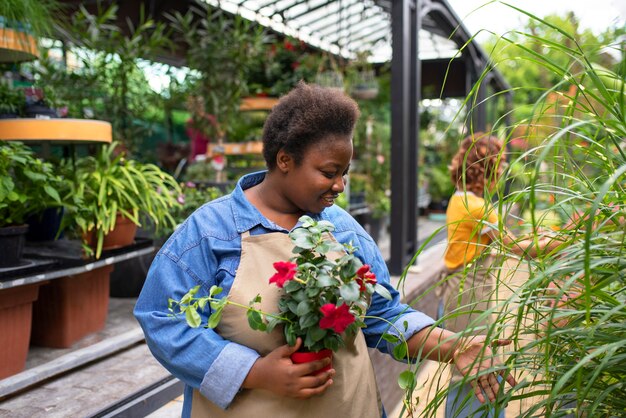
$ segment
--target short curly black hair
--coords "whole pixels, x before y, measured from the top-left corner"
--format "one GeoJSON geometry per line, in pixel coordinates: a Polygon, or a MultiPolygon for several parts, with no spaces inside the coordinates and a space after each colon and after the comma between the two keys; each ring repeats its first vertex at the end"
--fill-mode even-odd
{"type": "Polygon", "coordinates": [[[280,99],[270,113],[264,125],[263,134],[263,153],[268,169],[273,170],[276,166],[276,157],[281,148],[293,157],[296,164],[300,164],[305,153],[310,146],[331,135],[344,135],[351,136],[360,113],[357,103],[342,91],[334,88],[326,88],[300,81],[294,89],[280,99]]]}

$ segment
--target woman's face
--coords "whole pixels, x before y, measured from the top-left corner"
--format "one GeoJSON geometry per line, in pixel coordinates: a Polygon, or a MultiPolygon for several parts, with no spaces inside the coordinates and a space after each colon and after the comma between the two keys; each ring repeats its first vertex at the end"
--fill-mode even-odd
{"type": "Polygon", "coordinates": [[[284,178],[282,193],[289,202],[298,209],[310,213],[320,213],[324,208],[332,206],[338,195],[344,191],[346,178],[352,157],[352,144],[350,136],[342,136],[332,135],[309,147],[304,154],[300,165],[296,165],[293,159],[289,159],[289,165],[284,178]]]}

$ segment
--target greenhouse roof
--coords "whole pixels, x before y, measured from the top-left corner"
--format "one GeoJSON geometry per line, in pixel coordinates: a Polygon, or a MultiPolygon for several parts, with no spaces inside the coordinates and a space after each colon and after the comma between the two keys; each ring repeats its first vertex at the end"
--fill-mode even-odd
{"type": "MultiPolygon", "coordinates": [[[[358,0],[206,0],[207,3],[255,21],[280,33],[298,38],[311,45],[330,52],[347,57],[355,56],[357,52],[368,51],[372,62],[385,62],[391,59],[391,1],[358,0]]],[[[457,44],[445,36],[432,18],[425,16],[422,23],[423,29],[419,32],[420,59],[451,58],[458,53],[457,44]]]]}

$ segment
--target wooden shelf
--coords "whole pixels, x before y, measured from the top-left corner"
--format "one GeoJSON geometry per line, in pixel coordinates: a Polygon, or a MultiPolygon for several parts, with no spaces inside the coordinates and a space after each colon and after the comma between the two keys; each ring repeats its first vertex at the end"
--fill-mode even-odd
{"type": "Polygon", "coordinates": [[[260,154],[262,154],[263,145],[261,141],[248,141],[250,142],[232,143],[223,143],[220,147],[223,147],[223,151],[219,151],[215,148],[220,146],[215,144],[209,144],[207,151],[207,156],[211,156],[215,154],[232,155],[260,154]]]}
{"type": "Polygon", "coordinates": [[[38,51],[36,39],[32,35],[22,32],[7,28],[0,28],[0,62],[4,63],[11,62],[18,62],[34,60],[38,58],[38,51]]]}
{"type": "Polygon", "coordinates": [[[241,111],[269,110],[271,110],[276,103],[277,103],[279,99],[274,97],[247,97],[242,99],[240,107],[241,111]]]}
{"type": "Polygon", "coordinates": [[[0,120],[0,140],[31,141],[101,142],[111,142],[112,138],[112,128],[109,122],[95,120],[81,119],[43,119],[21,118],[19,119],[8,119],[0,120]]]}

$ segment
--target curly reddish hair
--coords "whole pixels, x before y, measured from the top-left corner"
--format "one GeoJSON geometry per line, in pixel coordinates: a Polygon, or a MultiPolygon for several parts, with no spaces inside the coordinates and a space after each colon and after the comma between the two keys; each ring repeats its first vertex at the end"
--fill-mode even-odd
{"type": "Polygon", "coordinates": [[[453,158],[449,168],[452,182],[455,184],[458,190],[466,190],[478,195],[482,195],[486,185],[498,179],[500,175],[503,164],[504,158],[502,154],[503,146],[502,141],[495,137],[482,132],[476,132],[463,139],[457,152],[453,158]]]}

